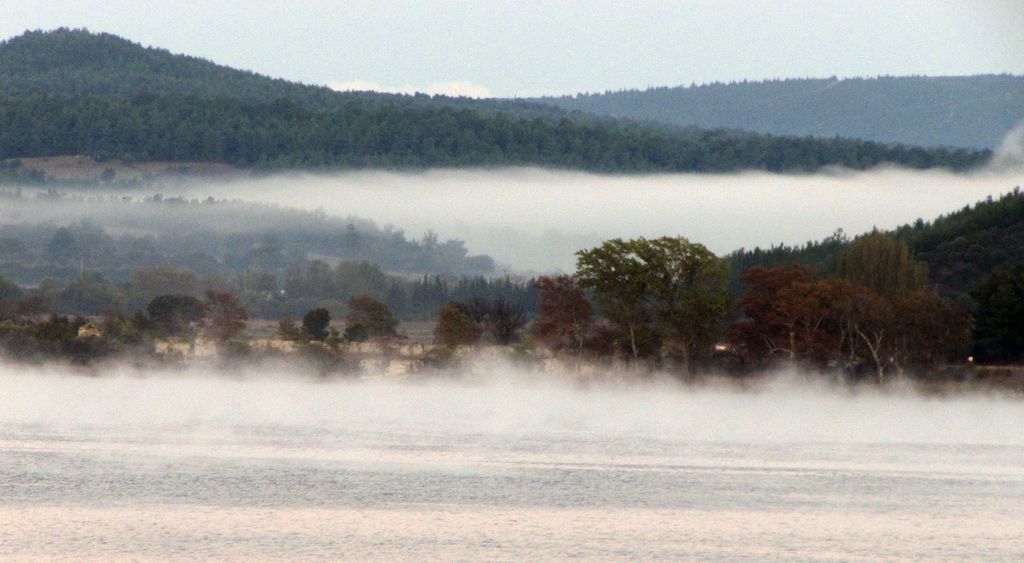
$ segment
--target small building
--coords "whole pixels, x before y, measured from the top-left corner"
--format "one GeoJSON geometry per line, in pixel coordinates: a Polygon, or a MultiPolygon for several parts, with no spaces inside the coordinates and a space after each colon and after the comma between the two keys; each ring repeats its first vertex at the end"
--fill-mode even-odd
{"type": "Polygon", "coordinates": [[[104,332],[99,327],[92,322],[88,322],[78,328],[77,337],[80,338],[90,338],[88,337],[102,338],[104,332]]]}

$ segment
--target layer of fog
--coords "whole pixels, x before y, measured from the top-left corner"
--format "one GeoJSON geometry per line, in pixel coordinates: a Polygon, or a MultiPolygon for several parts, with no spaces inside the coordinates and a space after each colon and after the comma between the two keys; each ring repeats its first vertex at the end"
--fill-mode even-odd
{"type": "Polygon", "coordinates": [[[434,436],[453,435],[495,437],[570,437],[574,435],[734,443],[982,444],[1024,447],[1024,409],[1018,399],[976,395],[955,395],[940,399],[923,397],[907,388],[848,388],[829,385],[820,377],[785,372],[743,391],[723,383],[688,387],[671,379],[616,377],[582,384],[562,375],[524,372],[506,364],[485,362],[457,374],[405,381],[385,377],[318,380],[271,367],[215,375],[198,367],[160,373],[110,367],[101,377],[85,377],[64,367],[27,368],[0,365],[0,427],[50,428],[54,430],[97,427],[105,435],[142,432],[197,432],[205,428],[297,428],[319,433],[341,432],[361,436],[364,431],[434,436]]]}
{"type": "MultiPolygon", "coordinates": [[[[473,275],[495,273],[491,258],[468,255],[462,240],[441,240],[430,236],[416,241],[391,228],[381,228],[371,221],[351,216],[330,216],[325,213],[261,203],[237,201],[189,201],[136,193],[129,195],[98,192],[69,192],[57,197],[44,191],[24,191],[20,194],[0,194],[0,254],[9,261],[23,264],[33,261],[32,254],[47,257],[48,247],[58,226],[70,226],[76,254],[83,259],[82,266],[116,276],[127,270],[163,263],[192,269],[195,274],[218,269],[239,271],[248,268],[280,269],[305,257],[320,258],[332,263],[339,260],[368,261],[387,271],[410,274],[426,272],[473,275]]],[[[22,269],[18,283],[37,283],[40,279],[22,269]]]]}
{"type": "MultiPolygon", "coordinates": [[[[442,239],[464,239],[469,254],[486,254],[510,269],[524,273],[573,270],[576,251],[615,237],[682,235],[723,254],[739,249],[819,240],[842,228],[850,236],[876,228],[888,229],[920,219],[930,220],[990,196],[998,196],[1024,183],[1024,127],[1022,123],[1008,136],[991,166],[973,174],[895,169],[855,172],[835,170],[803,175],[783,175],[754,172],[724,175],[700,174],[606,175],[528,168],[410,172],[362,171],[325,175],[294,173],[228,181],[175,182],[132,191],[89,190],[83,196],[106,196],[107,202],[86,204],[65,199],[35,198],[0,199],[0,223],[47,221],[62,225],[88,218],[115,233],[143,234],[162,226],[192,232],[198,220],[210,232],[265,232],[307,222],[357,225],[361,230],[384,224],[383,230],[416,239],[432,230],[442,239]],[[183,206],[180,213],[173,207],[127,206],[115,201],[124,196],[136,201],[160,193],[166,199],[178,196],[196,200],[225,199],[274,204],[278,209],[240,206],[183,206]],[[295,210],[322,211],[327,215],[308,216],[295,210]]],[[[78,194],[78,190],[67,188],[65,194],[78,194]]]]}
{"type": "Polygon", "coordinates": [[[1018,168],[1024,167],[1024,120],[1022,120],[1012,129],[1005,135],[988,168],[997,170],[1018,168]]]}
{"type": "MultiPolygon", "coordinates": [[[[305,230],[316,231],[342,231],[350,224],[359,231],[377,234],[378,228],[374,222],[359,217],[337,214],[330,216],[291,206],[268,205],[250,201],[190,202],[162,198],[161,188],[121,192],[61,190],[61,197],[47,197],[44,191],[36,189],[24,190],[21,197],[0,199],[0,225],[41,223],[63,226],[84,222],[100,226],[114,236],[125,233],[138,236],[183,235],[199,232],[225,234],[305,230]],[[154,202],[152,196],[161,194],[161,200],[154,202]]],[[[204,184],[200,190],[213,191],[213,185],[204,184]]]]}
{"type": "Polygon", "coordinates": [[[197,185],[187,191],[189,197],[237,198],[326,211],[333,215],[359,215],[383,224],[392,224],[412,234],[433,230],[443,238],[462,238],[471,253],[485,253],[519,271],[573,270],[574,252],[613,237],[680,235],[705,244],[717,253],[781,243],[798,244],[828,236],[838,228],[853,236],[876,227],[886,229],[921,219],[929,220],[990,196],[1006,193],[1023,182],[1022,168],[1014,167],[968,174],[890,169],[867,172],[840,172],[803,175],[752,173],[729,175],[690,174],[622,176],[530,169],[466,170],[436,170],[419,173],[356,172],[333,175],[281,175],[230,183],[197,185]]]}

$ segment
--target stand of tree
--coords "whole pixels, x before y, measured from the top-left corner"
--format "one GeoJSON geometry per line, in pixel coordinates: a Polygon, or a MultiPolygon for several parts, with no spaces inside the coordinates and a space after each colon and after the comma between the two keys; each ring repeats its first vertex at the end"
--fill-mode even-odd
{"type": "MultiPolygon", "coordinates": [[[[740,276],[745,288],[733,312],[728,292],[727,261],[682,238],[610,240],[598,247],[579,252],[576,276],[538,279],[540,305],[536,335],[553,350],[600,358],[617,357],[635,365],[654,366],[690,374],[712,367],[760,370],[781,362],[841,373],[852,379],[870,377],[880,384],[913,371],[926,373],[949,362],[965,363],[971,344],[972,317],[967,311],[941,296],[928,285],[926,265],[912,257],[906,243],[888,234],[876,232],[859,238],[839,254],[837,275],[825,277],[809,266],[753,267],[740,276]],[[720,342],[726,334],[732,346],[720,342]],[[589,304],[587,289],[597,311],[589,304]]],[[[1005,346],[1014,342],[1006,329],[1020,330],[1020,322],[1008,321],[1024,304],[1020,272],[1012,272],[994,292],[1008,298],[985,301],[1000,312],[979,318],[979,325],[992,332],[979,332],[976,347],[1005,346]],[[1000,292],[1005,285],[1013,291],[1000,292]]]]}
{"type": "MultiPolygon", "coordinates": [[[[906,245],[908,252],[927,269],[930,288],[976,318],[976,325],[970,350],[979,362],[1018,362],[1024,360],[1024,332],[1017,313],[1024,282],[1021,278],[1021,266],[1024,262],[1024,193],[1018,188],[998,198],[991,198],[928,222],[921,220],[895,229],[891,234],[906,245]]],[[[878,232],[851,240],[841,232],[824,240],[794,247],[780,246],[767,249],[739,250],[726,257],[735,272],[730,282],[730,291],[739,298],[750,286],[739,275],[756,267],[774,269],[797,263],[813,268],[825,276],[842,273],[844,267],[841,258],[860,239],[876,237],[878,232]]]]}
{"type": "MultiPolygon", "coordinates": [[[[910,251],[928,267],[930,280],[941,293],[972,311],[975,306],[970,293],[995,270],[1024,260],[1024,193],[1018,188],[998,198],[992,197],[929,222],[922,220],[895,229],[892,234],[906,243],[910,251]]],[[[733,272],[730,288],[736,296],[742,289],[737,276],[753,266],[775,267],[797,262],[811,266],[827,274],[837,271],[839,254],[850,246],[851,240],[840,230],[834,235],[821,241],[811,241],[801,246],[778,245],[768,248],[740,249],[727,256],[733,272]]]]}
{"type": "MultiPolygon", "coordinates": [[[[722,259],[684,238],[614,240],[580,253],[576,276],[530,280],[472,275],[387,273],[369,260],[339,260],[333,264],[308,256],[310,248],[342,256],[344,248],[373,248],[377,237],[401,251],[440,260],[452,246],[456,260],[468,260],[460,243],[440,243],[430,235],[418,242],[391,233],[353,228],[318,215],[257,206],[151,198],[143,202],[120,202],[105,210],[118,217],[116,238],[94,224],[23,223],[0,226],[0,267],[15,283],[0,280],[0,317],[15,318],[50,312],[62,315],[98,315],[145,310],[151,319],[165,318],[164,307],[226,294],[256,319],[298,318],[310,310],[323,309],[334,318],[350,319],[354,338],[387,333],[390,320],[378,321],[381,303],[398,320],[429,320],[441,313],[449,327],[437,333],[440,340],[457,343],[484,335],[496,343],[515,342],[523,322],[534,319],[535,335],[553,349],[676,367],[685,372],[706,365],[715,352],[709,345],[729,334],[744,366],[757,366],[783,358],[819,367],[840,366],[853,374],[868,370],[881,378],[910,369],[924,369],[972,353],[980,363],[1024,361],[1024,269],[1024,193],[1018,189],[997,199],[991,198],[927,223],[922,220],[889,233],[873,232],[849,240],[842,233],[808,245],[736,252],[722,259]],[[222,227],[236,221],[235,212],[259,223],[261,231],[200,232],[194,229],[192,213],[222,227]],[[161,236],[132,232],[144,225],[161,236]],[[182,239],[162,236],[185,231],[182,239]],[[179,301],[159,301],[169,294],[179,301]]],[[[68,199],[47,192],[37,201],[9,192],[5,204],[41,203],[50,216],[60,216],[60,202],[79,210],[108,200],[68,199]]]]}
{"type": "Polygon", "coordinates": [[[114,282],[97,273],[85,271],[66,283],[47,278],[34,287],[25,289],[1,277],[0,281],[18,290],[17,295],[30,297],[47,311],[67,315],[94,316],[113,311],[132,311],[145,308],[157,296],[169,294],[198,298],[210,291],[232,293],[254,318],[275,319],[288,315],[296,319],[309,309],[324,308],[337,318],[346,316],[351,298],[364,295],[383,302],[402,320],[432,320],[441,306],[451,301],[504,300],[532,315],[536,308],[536,292],[531,281],[502,278],[435,276],[412,278],[387,274],[368,262],[342,262],[333,268],[320,261],[312,261],[305,267],[295,266],[280,277],[269,271],[249,270],[239,273],[220,273],[203,276],[170,266],[158,266],[137,269],[127,281],[114,282]]]}
{"type": "Polygon", "coordinates": [[[634,366],[655,367],[690,375],[714,368],[751,372],[785,362],[881,383],[912,373],[929,373],[948,364],[963,364],[971,352],[979,362],[1018,362],[1024,360],[1024,262],[996,270],[971,293],[977,305],[972,312],[940,295],[928,280],[927,265],[913,256],[906,242],[886,233],[874,232],[857,238],[838,255],[835,274],[825,275],[805,264],[749,268],[740,277],[745,290],[735,302],[728,293],[728,261],[683,238],[610,240],[593,249],[581,250],[575,275],[524,281],[461,278],[455,284],[437,277],[412,281],[388,277],[371,264],[344,263],[334,270],[319,262],[290,272],[284,289],[253,290],[256,285],[240,276],[213,288],[190,272],[161,268],[137,271],[130,284],[108,284],[99,276],[84,274],[65,287],[51,282],[29,290],[0,278],[0,347],[20,357],[62,357],[86,363],[143,344],[158,336],[195,336],[198,329],[232,356],[248,353],[244,330],[251,311],[265,318],[279,318],[280,339],[325,343],[321,360],[336,363],[338,342],[394,337],[398,318],[437,318],[436,339],[448,357],[455,348],[484,341],[504,346],[519,342],[530,318],[535,342],[577,359],[620,360],[634,366]],[[77,311],[102,316],[102,338],[93,338],[82,319],[54,315],[40,321],[45,312],[65,314],[77,311]],[[330,325],[330,318],[345,318],[344,334],[330,325]],[[302,317],[301,329],[290,319],[302,317]]]}

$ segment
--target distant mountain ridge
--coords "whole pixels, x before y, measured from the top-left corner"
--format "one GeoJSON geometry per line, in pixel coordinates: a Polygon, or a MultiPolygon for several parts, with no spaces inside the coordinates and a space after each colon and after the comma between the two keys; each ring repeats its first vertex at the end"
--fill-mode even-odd
{"type": "Polygon", "coordinates": [[[98,160],[223,162],[245,168],[277,169],[298,167],[324,169],[364,167],[395,168],[510,166],[530,165],[607,172],[723,172],[741,170],[814,171],[831,165],[863,170],[883,163],[918,168],[968,169],[986,163],[991,154],[984,151],[933,149],[888,145],[847,138],[827,139],[771,136],[732,130],[687,128],[603,117],[529,102],[366,93],[347,93],[267,77],[160,49],[145,47],[114,35],[62,28],[48,32],[34,31],[0,42],[0,159],[86,154],[98,160]]]}
{"type": "Polygon", "coordinates": [[[529,99],[534,102],[551,104],[567,110],[575,110],[609,116],[708,128],[722,127],[782,135],[845,136],[886,143],[996,149],[1007,132],[1024,119],[1024,76],[1004,75],[979,75],[975,76],[795,79],[669,87],[529,99]]]}

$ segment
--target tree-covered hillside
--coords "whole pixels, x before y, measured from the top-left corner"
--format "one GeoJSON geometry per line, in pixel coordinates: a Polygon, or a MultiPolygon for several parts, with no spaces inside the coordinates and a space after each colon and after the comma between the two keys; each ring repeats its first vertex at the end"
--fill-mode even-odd
{"type": "Polygon", "coordinates": [[[931,277],[943,290],[953,295],[965,294],[975,289],[980,282],[994,270],[1016,263],[1024,263],[1024,192],[1018,189],[997,199],[989,198],[977,204],[943,216],[929,223],[921,221],[897,229],[896,234],[907,242],[912,251],[928,264],[931,277]]]}
{"type": "Polygon", "coordinates": [[[534,99],[566,109],[617,117],[653,121],[683,126],[721,127],[784,135],[844,136],[883,142],[930,146],[997,148],[1005,135],[1024,118],[1024,76],[985,75],[958,77],[884,77],[869,79],[798,79],[677,87],[667,87],[534,99]]]}
{"type": "Polygon", "coordinates": [[[211,97],[221,96],[267,102],[280,98],[288,98],[303,104],[320,107],[331,105],[339,95],[325,87],[307,86],[218,65],[199,58],[172,54],[164,50],[144,47],[111,34],[93,34],[85,31],[61,29],[53,32],[28,32],[0,43],[0,96],[9,97],[34,92],[45,92],[56,95],[73,96],[85,94],[130,95],[143,91],[211,97]]]}
{"type": "Polygon", "coordinates": [[[64,96],[91,95],[128,97],[141,93],[178,94],[203,98],[223,97],[258,103],[286,99],[305,108],[317,110],[342,107],[354,101],[366,104],[399,102],[404,105],[436,107],[466,107],[490,113],[498,111],[535,117],[560,118],[570,113],[552,106],[513,101],[468,99],[443,96],[385,94],[373,92],[337,92],[325,86],[302,84],[229,67],[196,57],[173,54],[163,49],[146,47],[109,33],[92,33],[86,30],[60,28],[53,31],[31,31],[0,42],[0,96],[5,97],[42,93],[64,96]]]}
{"type": "Polygon", "coordinates": [[[988,155],[973,151],[911,148],[852,140],[742,135],[716,130],[672,134],[644,127],[624,124],[578,124],[565,118],[559,122],[483,114],[467,109],[417,107],[399,104],[369,105],[355,101],[334,110],[313,111],[284,99],[262,104],[227,98],[208,99],[171,94],[163,95],[142,94],[128,98],[87,95],[64,97],[40,94],[23,97],[0,98],[0,159],[77,154],[125,160],[221,161],[245,167],[281,168],[302,167],[398,167],[539,165],[601,171],[697,171],[716,172],[749,169],[776,171],[810,171],[832,165],[864,170],[886,162],[914,168],[946,167],[963,170],[984,162],[988,155]]]}
{"type": "Polygon", "coordinates": [[[220,161],[247,167],[401,167],[539,165],[600,171],[732,171],[736,170],[809,171],[832,165],[863,169],[886,163],[916,168],[944,167],[961,170],[986,162],[989,152],[912,148],[853,140],[759,135],[722,130],[685,129],[590,117],[506,102],[375,94],[341,94],[322,88],[286,82],[135,44],[111,35],[64,29],[51,32],[30,32],[0,44],[0,159],[75,154],[126,160],[220,161]]]}
{"type": "MultiPolygon", "coordinates": [[[[972,307],[971,293],[994,271],[1015,264],[1024,263],[1024,193],[1018,188],[997,199],[991,198],[928,222],[922,220],[895,229],[894,234],[905,242],[916,257],[927,264],[930,282],[944,294],[972,307]]],[[[729,257],[734,277],[754,266],[781,266],[796,262],[808,265],[826,272],[835,271],[837,255],[849,246],[849,239],[841,232],[819,242],[809,242],[801,246],[779,246],[766,249],[742,249],[733,253],[729,257]]],[[[741,287],[734,281],[734,292],[741,287]]]]}
{"type": "Polygon", "coordinates": [[[129,196],[105,197],[77,197],[50,190],[46,192],[23,193],[0,190],[0,275],[24,285],[35,285],[47,278],[64,280],[76,277],[81,269],[93,270],[115,281],[125,280],[136,268],[167,264],[203,274],[228,271],[237,273],[254,268],[274,271],[318,257],[327,261],[370,261],[388,271],[405,274],[493,274],[496,264],[488,255],[470,255],[462,240],[441,240],[430,231],[419,240],[407,236],[404,231],[356,217],[334,217],[321,213],[236,201],[194,200],[156,195],[137,200],[129,196]],[[52,245],[56,231],[67,231],[62,245],[52,245]]]}
{"type": "MultiPolygon", "coordinates": [[[[997,199],[990,198],[929,222],[920,221],[894,229],[894,236],[877,232],[862,235],[851,241],[841,232],[820,242],[810,242],[801,246],[779,246],[768,249],[738,250],[727,257],[732,269],[731,290],[736,297],[756,288],[758,279],[790,273],[808,272],[803,266],[809,266],[822,273],[843,275],[849,261],[844,262],[844,254],[859,244],[888,239],[905,247],[928,271],[918,273],[929,293],[934,290],[973,316],[973,342],[969,348],[977,361],[987,363],[1024,362],[1024,193],[1018,188],[997,199]]],[[[945,317],[941,308],[930,310],[926,308],[914,313],[893,311],[891,318],[900,321],[929,323],[945,317]]],[[[916,327],[911,336],[925,342],[938,336],[928,336],[928,330],[916,327]]],[[[871,244],[861,244],[870,250],[869,257],[882,264],[871,244]]],[[[801,287],[801,295],[810,290],[801,287]]]]}

